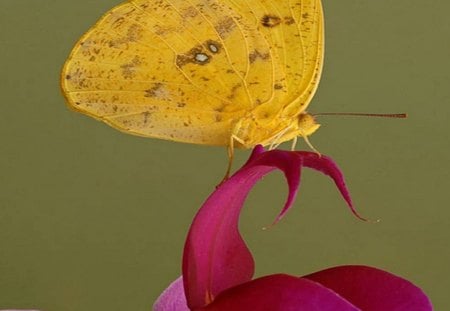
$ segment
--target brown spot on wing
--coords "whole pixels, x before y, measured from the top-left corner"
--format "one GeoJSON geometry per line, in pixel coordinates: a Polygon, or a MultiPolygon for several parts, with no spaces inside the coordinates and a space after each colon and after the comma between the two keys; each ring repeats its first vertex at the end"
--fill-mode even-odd
{"type": "Polygon", "coordinates": [[[250,63],[253,63],[259,58],[263,60],[267,60],[270,56],[270,54],[268,53],[261,53],[260,51],[256,50],[253,51],[253,52],[249,54],[249,59],[250,63]]]}
{"type": "Polygon", "coordinates": [[[241,87],[242,87],[242,84],[236,84],[232,87],[230,95],[227,96],[228,99],[232,100],[236,95],[237,90],[241,87]]]}
{"type": "Polygon", "coordinates": [[[127,36],[126,37],[129,42],[135,42],[139,41],[142,37],[143,30],[142,26],[141,26],[137,24],[134,24],[130,26],[127,32],[127,36]]]}
{"type": "Polygon", "coordinates": [[[111,39],[108,43],[109,47],[118,47],[122,45],[126,44],[130,42],[137,42],[142,39],[143,34],[142,34],[144,30],[143,30],[142,26],[141,26],[137,24],[132,24],[128,29],[126,35],[122,37],[115,39],[111,39]]]}
{"type": "Polygon", "coordinates": [[[199,14],[198,10],[194,7],[192,6],[190,6],[186,8],[181,12],[181,15],[185,18],[191,18],[195,17],[199,14]]]}
{"type": "Polygon", "coordinates": [[[152,88],[145,90],[145,97],[156,97],[159,91],[163,85],[160,83],[156,83],[152,88]]]}
{"type": "Polygon", "coordinates": [[[218,22],[215,26],[216,31],[217,31],[220,36],[220,37],[224,38],[230,33],[231,33],[236,26],[236,25],[232,17],[228,16],[218,22]]]}
{"type": "Polygon", "coordinates": [[[274,85],[274,89],[279,90],[283,88],[283,86],[282,85],[277,83],[277,84],[274,85]]]}
{"type": "Polygon", "coordinates": [[[295,22],[294,18],[289,16],[290,17],[286,17],[285,16],[284,21],[286,25],[291,25],[295,23],[295,22]]]}
{"type": "Polygon", "coordinates": [[[140,60],[139,56],[136,55],[132,60],[131,62],[120,66],[122,70],[122,74],[125,79],[130,79],[134,77],[136,68],[138,66],[141,64],[141,60],[140,60]]]}
{"type": "Polygon", "coordinates": [[[154,29],[153,30],[156,35],[164,37],[166,35],[171,32],[171,29],[168,27],[164,27],[160,25],[154,25],[154,29]]]}
{"type": "Polygon", "coordinates": [[[282,20],[281,19],[281,18],[275,15],[267,14],[263,16],[261,20],[261,24],[265,27],[267,27],[271,28],[276,26],[280,24],[282,20]]]}
{"type": "Polygon", "coordinates": [[[148,111],[144,112],[143,113],[144,120],[144,124],[147,124],[148,122],[149,117],[152,113],[148,111]]]}

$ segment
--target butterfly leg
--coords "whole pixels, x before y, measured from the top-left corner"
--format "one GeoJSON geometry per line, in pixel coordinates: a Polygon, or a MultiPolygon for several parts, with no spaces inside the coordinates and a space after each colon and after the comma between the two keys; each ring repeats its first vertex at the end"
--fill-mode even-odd
{"type": "Polygon", "coordinates": [[[227,148],[228,158],[228,164],[226,172],[222,182],[228,179],[231,171],[234,158],[234,143],[235,139],[234,135],[231,135],[229,144],[227,148]]]}
{"type": "Polygon", "coordinates": [[[216,186],[216,188],[219,186],[229,178],[231,171],[234,158],[234,147],[235,141],[242,142],[237,136],[233,134],[233,135],[230,136],[230,140],[229,144],[227,148],[228,159],[228,163],[225,175],[224,176],[220,183],[216,186]]]}
{"type": "Polygon", "coordinates": [[[279,142],[280,138],[288,132],[292,127],[293,126],[289,126],[284,129],[271,138],[269,139],[273,142],[270,145],[269,150],[272,150],[278,148],[278,147],[281,143],[279,142]]]}
{"type": "Polygon", "coordinates": [[[295,151],[295,149],[297,142],[298,138],[297,140],[297,136],[293,138],[291,146],[291,151],[295,151]]]}
{"type": "Polygon", "coordinates": [[[306,143],[309,147],[311,149],[320,157],[321,157],[321,153],[313,146],[309,140],[307,135],[302,135],[304,134],[300,133],[300,136],[302,136],[306,143]]]}
{"type": "Polygon", "coordinates": [[[240,128],[241,124],[237,123],[230,136],[230,140],[229,143],[227,147],[228,161],[227,169],[225,175],[219,185],[221,184],[229,178],[231,171],[234,158],[234,152],[235,142],[238,142],[244,146],[245,142],[237,136],[237,134],[240,128]]]}

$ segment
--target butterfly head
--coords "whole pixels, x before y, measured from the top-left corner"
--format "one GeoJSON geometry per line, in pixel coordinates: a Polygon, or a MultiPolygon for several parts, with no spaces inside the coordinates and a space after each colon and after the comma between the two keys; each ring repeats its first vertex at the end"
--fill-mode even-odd
{"type": "Polygon", "coordinates": [[[261,120],[250,117],[241,119],[235,126],[233,130],[233,136],[235,140],[235,146],[239,148],[252,148],[256,145],[260,144],[264,146],[277,146],[283,142],[290,141],[299,136],[305,138],[315,132],[320,126],[316,121],[313,115],[306,113],[301,113],[300,115],[288,118],[278,118],[272,119],[268,122],[261,122],[261,120]]]}
{"type": "Polygon", "coordinates": [[[307,113],[301,113],[298,117],[298,130],[299,136],[308,136],[314,133],[320,126],[312,115],[307,113]]]}

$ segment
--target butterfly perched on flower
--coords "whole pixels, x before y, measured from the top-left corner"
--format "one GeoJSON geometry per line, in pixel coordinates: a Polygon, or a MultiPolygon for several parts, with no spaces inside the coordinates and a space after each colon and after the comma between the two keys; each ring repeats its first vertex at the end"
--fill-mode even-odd
{"type": "Polygon", "coordinates": [[[310,135],[319,127],[312,116],[304,112],[316,91],[322,68],[324,47],[324,30],[321,0],[270,1],[266,0],[130,0],[110,10],[77,42],[62,70],[61,83],[63,92],[71,108],[100,120],[126,133],[195,144],[228,146],[232,156],[233,147],[252,148],[256,145],[277,145],[282,142],[310,135]]]}

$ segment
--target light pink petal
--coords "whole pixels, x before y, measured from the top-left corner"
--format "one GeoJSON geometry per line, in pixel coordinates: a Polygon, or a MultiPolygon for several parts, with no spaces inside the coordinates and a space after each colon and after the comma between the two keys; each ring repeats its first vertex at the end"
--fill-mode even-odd
{"type": "Polygon", "coordinates": [[[223,183],[210,195],[197,214],[192,224],[186,240],[183,259],[183,278],[188,305],[193,309],[202,307],[211,302],[214,297],[224,290],[251,280],[254,270],[253,258],[241,236],[238,230],[239,215],[244,202],[249,192],[257,181],[272,170],[279,169],[285,174],[289,189],[289,193],[284,206],[277,220],[281,218],[290,208],[296,196],[299,187],[301,167],[306,158],[309,167],[319,170],[332,177],[347,200],[350,200],[341,174],[334,163],[327,157],[318,157],[315,153],[305,152],[301,153],[277,150],[263,152],[262,147],[257,146],[246,164],[229,179],[223,183]]]}
{"type": "Polygon", "coordinates": [[[360,310],[332,291],[317,283],[304,279],[286,275],[278,274],[263,277],[238,286],[230,289],[222,293],[215,299],[213,303],[200,310],[207,311],[287,311],[353,311],[360,310]]]}
{"type": "Polygon", "coordinates": [[[433,309],[430,301],[420,288],[408,281],[392,274],[379,269],[365,266],[340,266],[321,271],[304,277],[319,283],[331,289],[361,309],[367,311],[377,311],[381,310],[398,311],[429,311],[433,309]]]}
{"type": "Polygon", "coordinates": [[[186,300],[183,285],[183,281],[181,277],[172,282],[169,286],[159,297],[156,301],[153,306],[153,311],[189,311],[186,300]]]}

